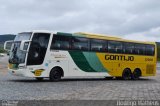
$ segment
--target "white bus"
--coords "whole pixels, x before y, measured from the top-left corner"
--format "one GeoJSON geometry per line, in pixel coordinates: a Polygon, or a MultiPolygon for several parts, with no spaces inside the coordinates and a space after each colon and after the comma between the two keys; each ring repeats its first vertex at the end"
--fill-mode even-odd
{"type": "Polygon", "coordinates": [[[156,73],[156,46],[154,42],[141,42],[126,40],[119,38],[112,37],[108,36],[103,36],[98,34],[74,33],[75,34],[68,33],[64,33],[60,32],[54,33],[47,31],[34,31],[30,32],[26,32],[20,33],[15,37],[14,41],[6,41],[4,45],[4,49],[7,49],[7,45],[12,42],[12,45],[10,49],[8,69],[11,74],[19,76],[32,77],[36,78],[38,80],[43,80],[43,78],[50,78],[51,81],[57,81],[61,79],[61,77],[75,76],[104,76],[104,77],[108,76],[123,77],[123,79],[137,79],[141,76],[154,76],[156,73]]]}

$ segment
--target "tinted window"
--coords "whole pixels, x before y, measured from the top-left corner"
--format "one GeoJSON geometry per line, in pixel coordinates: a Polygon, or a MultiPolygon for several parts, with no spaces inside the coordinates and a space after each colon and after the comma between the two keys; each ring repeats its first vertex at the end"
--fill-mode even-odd
{"type": "Polygon", "coordinates": [[[62,50],[66,50],[70,49],[70,36],[54,35],[53,34],[52,44],[51,45],[51,49],[62,50]]]}
{"type": "Polygon", "coordinates": [[[147,55],[154,55],[155,48],[154,45],[146,45],[146,50],[145,48],[146,54],[147,55]]]}
{"type": "Polygon", "coordinates": [[[47,49],[50,36],[50,34],[44,33],[35,33],[33,36],[31,44],[29,50],[28,56],[27,65],[39,65],[43,63],[47,49]]]}
{"type": "Polygon", "coordinates": [[[86,51],[90,50],[87,48],[89,48],[89,44],[88,41],[90,41],[86,38],[78,37],[73,37],[72,40],[72,50],[82,50],[86,51]]]}
{"type": "Polygon", "coordinates": [[[141,44],[135,44],[135,54],[144,55],[145,55],[145,45],[141,44]]]}
{"type": "Polygon", "coordinates": [[[107,51],[107,42],[108,41],[100,40],[91,39],[91,51],[97,51],[102,52],[107,51]]]}
{"type": "Polygon", "coordinates": [[[108,41],[108,51],[111,53],[122,53],[122,43],[121,42],[113,41],[108,41]]]}
{"type": "Polygon", "coordinates": [[[123,53],[128,54],[134,54],[134,44],[132,43],[124,43],[123,52],[123,53]]]}

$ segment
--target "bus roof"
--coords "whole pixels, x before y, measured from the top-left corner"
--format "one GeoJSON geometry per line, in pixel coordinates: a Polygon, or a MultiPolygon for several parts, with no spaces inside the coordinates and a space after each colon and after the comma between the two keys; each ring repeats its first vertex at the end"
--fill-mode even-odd
{"type": "Polygon", "coordinates": [[[114,36],[101,34],[88,33],[84,32],[76,32],[78,33],[74,33],[77,34],[84,35],[88,37],[92,37],[101,38],[114,39],[119,39],[117,40],[121,39],[122,39],[122,38],[114,36]]]}
{"type": "Polygon", "coordinates": [[[129,40],[114,36],[101,34],[88,33],[84,32],[76,32],[78,33],[74,33],[74,35],[82,35],[89,38],[103,39],[109,40],[113,40],[127,42],[141,43],[146,44],[155,44],[155,42],[145,41],[141,41],[129,40]]]}

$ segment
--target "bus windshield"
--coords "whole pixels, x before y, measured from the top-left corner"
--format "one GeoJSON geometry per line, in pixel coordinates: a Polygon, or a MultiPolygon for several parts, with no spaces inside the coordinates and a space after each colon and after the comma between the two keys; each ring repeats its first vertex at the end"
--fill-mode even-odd
{"type": "Polygon", "coordinates": [[[29,40],[32,34],[33,33],[22,33],[18,34],[15,38],[13,43],[12,46],[10,53],[9,59],[9,63],[16,64],[24,63],[25,61],[26,52],[20,50],[20,45],[22,40],[29,40]]]}

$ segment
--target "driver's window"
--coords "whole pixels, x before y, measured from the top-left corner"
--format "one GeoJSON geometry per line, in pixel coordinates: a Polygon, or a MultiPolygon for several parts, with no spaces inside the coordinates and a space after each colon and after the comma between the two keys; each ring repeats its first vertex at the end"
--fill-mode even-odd
{"type": "Polygon", "coordinates": [[[29,51],[27,63],[27,65],[39,65],[43,63],[47,49],[50,36],[50,34],[46,33],[35,33],[33,36],[31,44],[29,51]]]}

